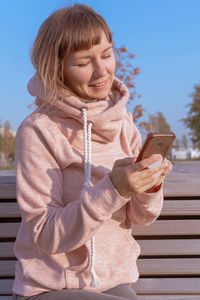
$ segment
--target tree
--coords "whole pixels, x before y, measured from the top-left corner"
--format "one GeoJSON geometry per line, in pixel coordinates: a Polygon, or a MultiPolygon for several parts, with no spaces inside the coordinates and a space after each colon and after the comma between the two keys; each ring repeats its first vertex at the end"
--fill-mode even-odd
{"type": "Polygon", "coordinates": [[[15,139],[11,132],[10,124],[9,121],[5,121],[4,126],[4,130],[2,138],[2,151],[4,154],[7,160],[8,161],[12,161],[14,160],[15,146],[15,139]]]}
{"type": "Polygon", "coordinates": [[[187,149],[188,144],[187,140],[187,136],[185,135],[183,135],[182,138],[182,144],[185,149],[187,149]]]}
{"type": "MultiPolygon", "coordinates": [[[[135,78],[139,73],[140,75],[140,70],[138,67],[134,67],[133,63],[133,59],[137,56],[127,51],[127,47],[123,46],[117,49],[118,58],[116,65],[116,77],[117,77],[125,83],[125,84],[129,89],[130,96],[129,99],[129,103],[135,99],[137,96],[138,100],[142,96],[136,92],[135,87],[135,78]]],[[[145,110],[142,106],[141,104],[135,106],[133,111],[132,114],[134,123],[137,123],[139,119],[143,116],[145,110]]],[[[137,127],[143,128],[147,130],[150,129],[148,123],[146,122],[140,122],[137,127]]]]}
{"type": "Polygon", "coordinates": [[[200,149],[200,85],[195,85],[194,88],[194,92],[189,96],[193,98],[193,99],[192,103],[188,104],[189,109],[188,113],[187,118],[183,119],[182,120],[186,126],[186,127],[190,129],[190,131],[189,135],[191,136],[191,140],[194,146],[195,147],[199,149],[200,149]]]}
{"type": "Polygon", "coordinates": [[[130,95],[129,99],[132,101],[135,97],[136,96],[135,85],[135,76],[136,76],[141,73],[139,68],[134,68],[132,61],[132,60],[137,56],[133,54],[128,52],[127,48],[124,46],[123,46],[117,49],[118,59],[116,63],[116,75],[119,79],[123,81],[129,89],[130,95]]]}
{"type": "Polygon", "coordinates": [[[176,139],[173,146],[176,150],[179,150],[180,148],[180,142],[178,138],[176,138],[176,139]]]}
{"type": "Polygon", "coordinates": [[[150,125],[151,129],[151,131],[159,133],[166,133],[171,132],[171,130],[170,126],[167,122],[165,117],[164,116],[162,112],[157,112],[157,114],[155,115],[149,115],[149,119],[148,124],[150,125]]]}

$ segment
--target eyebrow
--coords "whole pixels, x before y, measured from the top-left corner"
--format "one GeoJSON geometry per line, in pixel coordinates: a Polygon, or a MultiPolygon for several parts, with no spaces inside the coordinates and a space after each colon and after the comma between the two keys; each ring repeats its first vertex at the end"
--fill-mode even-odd
{"type": "MultiPolygon", "coordinates": [[[[82,56],[75,58],[77,59],[90,58],[93,56],[87,55],[86,56],[82,56]]],[[[111,45],[109,46],[102,51],[102,53],[104,53],[110,49],[114,47],[111,45]]]]}

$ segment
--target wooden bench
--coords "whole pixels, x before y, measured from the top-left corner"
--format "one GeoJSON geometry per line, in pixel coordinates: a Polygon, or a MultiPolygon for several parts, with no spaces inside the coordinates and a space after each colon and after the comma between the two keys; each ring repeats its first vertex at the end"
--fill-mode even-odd
{"type": "MultiPolygon", "coordinates": [[[[138,262],[139,270],[141,274],[135,288],[140,300],[183,300],[200,299],[200,196],[180,196],[166,195],[163,209],[161,215],[157,221],[151,225],[147,227],[134,226],[133,233],[142,248],[142,252],[138,262]]],[[[16,259],[13,252],[13,247],[14,243],[21,219],[19,209],[16,202],[15,183],[15,177],[10,177],[0,177],[0,300],[12,300],[12,287],[14,276],[15,263],[16,259]]]]}

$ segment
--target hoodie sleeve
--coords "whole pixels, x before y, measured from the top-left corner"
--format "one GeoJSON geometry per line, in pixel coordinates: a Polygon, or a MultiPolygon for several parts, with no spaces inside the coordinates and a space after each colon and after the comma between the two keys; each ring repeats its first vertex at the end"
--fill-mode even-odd
{"type": "MultiPolygon", "coordinates": [[[[157,192],[153,193],[134,194],[131,199],[127,204],[126,209],[127,207],[127,216],[130,222],[136,224],[140,225],[144,225],[146,226],[152,223],[157,219],[160,214],[163,204],[163,191],[162,186],[157,192]]],[[[132,120],[132,117],[130,115],[130,125],[131,129],[128,129],[133,133],[131,142],[130,144],[133,155],[133,157],[137,157],[141,148],[141,136],[138,129],[137,128],[134,124],[132,120]]]]}
{"type": "MultiPolygon", "coordinates": [[[[29,120],[22,123],[18,130],[16,140],[16,157],[17,197],[22,216],[22,231],[24,225],[36,247],[48,254],[54,254],[66,251],[71,251],[80,247],[88,241],[102,224],[104,222],[111,217],[112,213],[127,203],[128,200],[120,196],[115,190],[108,176],[106,176],[94,186],[82,191],[79,199],[75,199],[67,205],[64,206],[62,185],[63,185],[62,171],[57,160],[55,142],[57,138],[53,136],[49,126],[52,124],[41,124],[38,126],[29,120]],[[56,188],[52,189],[52,181],[56,188]]],[[[70,147],[65,153],[70,153],[70,147]]]]}

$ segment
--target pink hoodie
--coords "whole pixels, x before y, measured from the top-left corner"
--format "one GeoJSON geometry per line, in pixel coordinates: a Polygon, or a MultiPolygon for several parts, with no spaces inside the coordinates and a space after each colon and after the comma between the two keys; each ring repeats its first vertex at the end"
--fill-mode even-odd
{"type": "MultiPolygon", "coordinates": [[[[127,88],[119,80],[115,79],[109,99],[91,103],[84,103],[77,98],[71,96],[62,101],[58,100],[50,110],[41,109],[33,119],[29,116],[24,120],[17,132],[16,147],[17,181],[17,196],[22,216],[22,221],[15,245],[15,254],[18,259],[16,266],[16,273],[13,290],[15,294],[30,296],[47,291],[65,289],[82,289],[103,291],[123,283],[133,283],[137,281],[138,275],[136,261],[141,249],[131,234],[132,224],[149,225],[159,216],[163,201],[162,189],[153,194],[136,194],[130,199],[126,199],[119,195],[112,184],[108,175],[112,168],[115,160],[138,155],[141,140],[140,135],[125,107],[129,96],[127,88]],[[91,165],[83,144],[83,133],[91,135],[86,131],[82,108],[87,110],[87,120],[92,122],[91,141],[91,165]],[[91,287],[91,272],[92,267],[99,279],[99,287],[91,287]],[[91,240],[95,235],[95,246],[91,251],[91,240]]],[[[29,83],[29,90],[32,95],[37,97],[37,101],[42,101],[44,97],[43,86],[36,75],[29,83]]],[[[89,135],[88,142],[88,150],[90,155],[90,139],[89,135]]]]}

